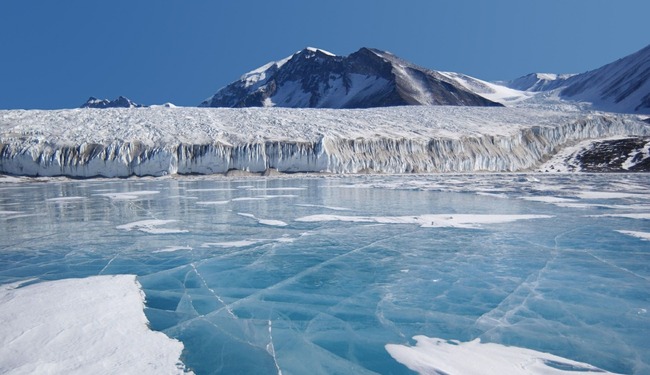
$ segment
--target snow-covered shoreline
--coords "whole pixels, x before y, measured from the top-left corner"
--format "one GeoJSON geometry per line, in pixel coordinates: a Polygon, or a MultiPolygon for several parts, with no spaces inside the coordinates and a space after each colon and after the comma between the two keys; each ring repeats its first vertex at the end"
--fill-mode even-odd
{"type": "Polygon", "coordinates": [[[256,173],[267,171],[347,174],[373,172],[378,173],[495,172],[527,171],[535,168],[564,146],[586,140],[629,135],[641,136],[650,134],[650,127],[635,116],[592,112],[567,112],[525,108],[431,107],[412,106],[355,110],[260,108],[231,109],[219,108],[184,108],[86,109],[46,111],[0,111],[0,173],[21,176],[107,177],[160,176],[171,174],[224,174],[233,170],[256,173]]]}

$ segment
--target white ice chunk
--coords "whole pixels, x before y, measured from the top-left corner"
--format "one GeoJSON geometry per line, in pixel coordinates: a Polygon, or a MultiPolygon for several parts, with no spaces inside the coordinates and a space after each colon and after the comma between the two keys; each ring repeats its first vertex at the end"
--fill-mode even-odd
{"type": "Polygon", "coordinates": [[[526,374],[536,375],[567,374],[575,375],[601,373],[612,374],[588,364],[525,348],[511,347],[493,343],[481,343],[479,339],[463,343],[455,341],[451,342],[437,338],[429,338],[425,336],[415,336],[416,346],[409,346],[393,344],[386,345],[386,349],[392,357],[412,370],[422,374],[500,375],[505,374],[513,375],[526,374]]]}
{"type": "Polygon", "coordinates": [[[98,276],[81,279],[67,279],[36,284],[16,289],[9,287],[0,287],[0,365],[4,374],[164,374],[184,374],[179,358],[183,349],[183,344],[159,332],[150,331],[144,312],[144,295],[134,275],[114,276],[98,276]]]}

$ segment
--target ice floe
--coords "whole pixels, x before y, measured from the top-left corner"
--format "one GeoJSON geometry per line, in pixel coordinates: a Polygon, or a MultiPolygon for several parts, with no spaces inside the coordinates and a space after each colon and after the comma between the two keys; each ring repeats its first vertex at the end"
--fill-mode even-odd
{"type": "Polygon", "coordinates": [[[144,312],[144,295],[134,275],[100,276],[78,279],[67,279],[39,283],[18,288],[11,286],[0,287],[0,372],[7,374],[153,374],[185,374],[180,358],[184,345],[160,332],[150,331],[144,312]]]}

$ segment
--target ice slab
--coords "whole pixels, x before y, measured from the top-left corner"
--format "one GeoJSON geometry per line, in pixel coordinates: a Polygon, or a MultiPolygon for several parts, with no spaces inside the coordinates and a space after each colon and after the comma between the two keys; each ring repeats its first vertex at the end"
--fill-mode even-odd
{"type": "Polygon", "coordinates": [[[40,283],[18,288],[5,285],[0,288],[0,366],[3,374],[96,374],[119,373],[146,374],[184,374],[184,368],[179,358],[183,349],[182,343],[161,333],[150,330],[144,312],[144,295],[134,275],[100,276],[78,279],[67,279],[40,283]]]}
{"type": "Polygon", "coordinates": [[[437,338],[431,338],[424,336],[415,336],[416,346],[411,346],[391,344],[386,345],[386,350],[398,361],[420,374],[477,375],[511,375],[592,374],[596,373],[607,374],[614,374],[588,364],[529,349],[508,346],[492,343],[483,343],[478,339],[468,342],[448,341],[437,338]]]}

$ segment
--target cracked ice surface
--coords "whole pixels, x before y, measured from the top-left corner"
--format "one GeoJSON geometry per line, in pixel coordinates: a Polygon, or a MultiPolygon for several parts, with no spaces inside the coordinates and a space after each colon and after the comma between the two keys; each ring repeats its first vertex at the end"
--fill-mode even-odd
{"type": "MultiPolygon", "coordinates": [[[[437,175],[221,179],[201,177],[150,179],[27,182],[0,185],[0,285],[32,279],[36,282],[114,274],[135,274],[146,295],[145,312],[152,328],[184,343],[183,362],[197,373],[354,374],[379,373],[408,374],[410,367],[422,372],[451,371],[440,364],[440,356],[454,355],[458,362],[488,366],[500,357],[502,367],[534,359],[558,373],[590,370],[592,365],[612,373],[650,373],[650,251],[646,239],[650,201],[648,175],[449,174],[437,175]],[[426,361],[429,367],[420,367],[412,361],[426,361]]],[[[37,304],[29,307],[36,311],[46,308],[37,304]]],[[[8,357],[0,356],[0,369],[8,357]]],[[[0,338],[9,331],[0,327],[0,338]]],[[[541,367],[530,365],[530,374],[541,367]]]]}

